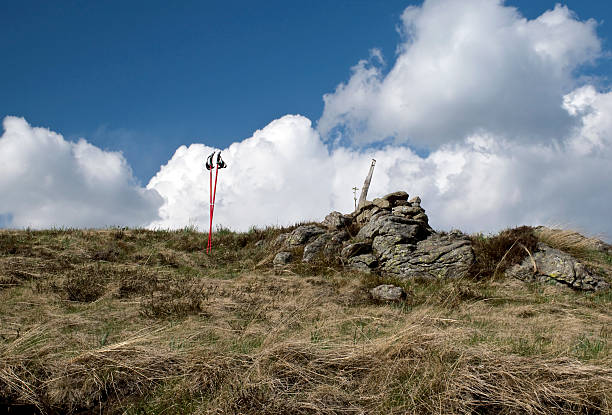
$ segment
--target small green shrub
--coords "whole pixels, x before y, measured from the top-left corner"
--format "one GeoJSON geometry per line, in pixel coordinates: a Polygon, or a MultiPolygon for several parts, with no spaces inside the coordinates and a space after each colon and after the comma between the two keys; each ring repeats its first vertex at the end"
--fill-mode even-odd
{"type": "Polygon", "coordinates": [[[88,302],[93,302],[102,296],[105,292],[106,284],[96,276],[87,272],[82,273],[74,273],[65,279],[62,284],[61,288],[66,297],[69,301],[88,302]]]}
{"type": "Polygon", "coordinates": [[[509,229],[502,231],[498,235],[486,237],[481,234],[478,234],[471,237],[473,250],[475,255],[475,261],[470,269],[470,275],[474,278],[479,280],[493,278],[502,275],[504,271],[513,265],[520,263],[525,257],[536,250],[538,240],[534,233],[534,228],[527,226],[522,226],[517,228],[509,229]]]}
{"type": "Polygon", "coordinates": [[[158,282],[154,290],[141,302],[141,315],[150,318],[184,317],[203,313],[203,304],[208,298],[208,292],[202,285],[195,281],[166,280],[162,282],[158,282]]]}

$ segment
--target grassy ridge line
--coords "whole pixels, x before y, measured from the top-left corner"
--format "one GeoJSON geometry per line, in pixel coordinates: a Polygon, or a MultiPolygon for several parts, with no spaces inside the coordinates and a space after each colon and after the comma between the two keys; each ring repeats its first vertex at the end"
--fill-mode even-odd
{"type": "MultiPolygon", "coordinates": [[[[109,413],[601,413],[612,412],[611,293],[583,294],[548,285],[528,285],[503,278],[445,282],[397,281],[411,294],[400,304],[375,304],[369,300],[366,289],[386,279],[343,271],[331,263],[293,264],[281,273],[260,265],[274,253],[271,243],[284,229],[268,229],[236,234],[225,230],[215,234],[215,249],[209,257],[201,252],[208,236],[191,229],[163,231],[109,229],[103,230],[0,231],[0,409],[27,403],[46,413],[75,413],[102,409],[109,413]]],[[[484,237],[485,245],[500,246],[500,242],[484,237]]]]}

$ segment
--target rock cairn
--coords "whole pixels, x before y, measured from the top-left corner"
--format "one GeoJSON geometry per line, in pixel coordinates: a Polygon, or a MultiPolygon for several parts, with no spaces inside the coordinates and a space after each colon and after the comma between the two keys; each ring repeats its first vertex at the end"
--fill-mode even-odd
{"type": "MultiPolygon", "coordinates": [[[[429,225],[425,210],[421,206],[421,200],[418,196],[409,200],[409,195],[403,191],[397,191],[380,198],[360,203],[355,212],[348,214],[333,212],[327,215],[321,223],[300,226],[291,232],[280,235],[274,243],[277,253],[273,260],[274,267],[282,267],[293,260],[296,252],[303,251],[301,261],[308,262],[323,258],[338,260],[346,267],[368,273],[375,273],[400,279],[407,278],[434,279],[467,277],[475,258],[470,238],[458,230],[447,233],[436,233],[429,225]]],[[[581,290],[598,290],[608,288],[608,284],[600,277],[587,270],[583,265],[569,255],[540,244],[533,257],[527,257],[523,262],[508,271],[508,275],[527,281],[553,281],[581,290]]]]}
{"type": "Polygon", "coordinates": [[[428,219],[419,197],[408,200],[409,196],[406,192],[398,191],[377,199],[362,202],[351,215],[332,211],[321,223],[301,226],[289,233],[280,235],[275,243],[280,249],[274,260],[274,264],[280,266],[290,259],[288,252],[303,245],[303,254],[302,261],[309,262],[322,256],[337,256],[347,267],[368,273],[373,272],[404,278],[422,277],[420,278],[462,277],[466,275],[473,260],[473,255],[468,237],[457,231],[447,234],[438,234],[429,226],[428,219]],[[352,236],[347,230],[353,230],[352,236]]]}

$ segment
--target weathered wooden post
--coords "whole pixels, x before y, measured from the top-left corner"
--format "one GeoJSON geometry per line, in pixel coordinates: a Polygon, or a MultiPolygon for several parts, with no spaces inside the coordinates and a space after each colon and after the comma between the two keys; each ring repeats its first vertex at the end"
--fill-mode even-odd
{"type": "Polygon", "coordinates": [[[366,200],[369,187],[372,177],[376,161],[377,160],[373,159],[370,167],[369,172],[364,182],[360,196],[359,201],[358,207],[362,205],[366,200]]]}

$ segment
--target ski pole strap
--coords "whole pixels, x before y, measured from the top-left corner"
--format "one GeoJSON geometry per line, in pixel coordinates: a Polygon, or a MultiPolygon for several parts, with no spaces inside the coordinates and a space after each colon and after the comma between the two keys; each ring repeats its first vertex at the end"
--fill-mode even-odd
{"type": "Polygon", "coordinates": [[[212,170],[214,167],[213,162],[213,158],[215,154],[214,150],[208,157],[206,161],[205,166],[207,170],[212,170]]]}
{"type": "Polygon", "coordinates": [[[221,157],[221,153],[220,151],[217,155],[217,162],[216,164],[218,169],[221,168],[226,168],[227,166],[227,165],[223,160],[221,157]]]}

